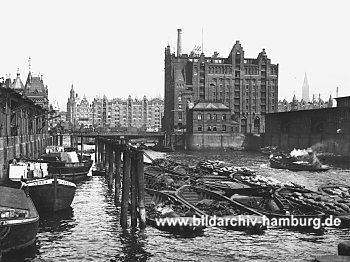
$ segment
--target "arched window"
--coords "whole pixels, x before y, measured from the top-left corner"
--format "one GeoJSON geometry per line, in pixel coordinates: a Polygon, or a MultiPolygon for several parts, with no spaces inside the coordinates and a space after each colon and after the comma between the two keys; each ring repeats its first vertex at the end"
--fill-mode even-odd
{"type": "Polygon", "coordinates": [[[215,126],[213,126],[213,131],[217,131],[217,127],[215,126]]]}
{"type": "Polygon", "coordinates": [[[202,131],[202,126],[200,124],[198,127],[198,131],[202,131]]]}
{"type": "Polygon", "coordinates": [[[200,113],[198,113],[197,118],[198,120],[202,120],[202,114],[200,113]]]}
{"type": "Polygon", "coordinates": [[[208,126],[207,129],[207,131],[211,131],[211,126],[208,126]]]}
{"type": "Polygon", "coordinates": [[[207,115],[207,120],[211,120],[211,114],[209,112],[207,115]]]}

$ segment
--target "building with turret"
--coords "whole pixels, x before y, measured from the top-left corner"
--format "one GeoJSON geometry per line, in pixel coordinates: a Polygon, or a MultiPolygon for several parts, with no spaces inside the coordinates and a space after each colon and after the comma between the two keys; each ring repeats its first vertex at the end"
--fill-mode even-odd
{"type": "Polygon", "coordinates": [[[11,79],[9,77],[5,82],[5,84],[16,91],[17,92],[25,96],[31,100],[37,105],[39,105],[48,110],[49,109],[48,88],[44,84],[42,75],[38,76],[33,76],[31,72],[32,71],[29,71],[25,85],[24,86],[22,80],[21,82],[20,74],[18,71],[16,77],[11,83],[11,79]]]}
{"type": "MultiPolygon", "coordinates": [[[[188,104],[207,103],[215,103],[219,108],[228,107],[230,112],[229,120],[225,124],[225,130],[236,133],[259,133],[264,132],[265,126],[265,114],[278,111],[278,64],[273,64],[267,55],[265,48],[260,52],[256,58],[249,58],[245,57],[245,52],[240,42],[237,40],[227,57],[220,57],[216,51],[212,56],[206,56],[203,52],[199,53],[197,48],[189,54],[182,54],[182,31],[178,28],[178,34],[177,53],[171,53],[169,44],[165,49],[165,83],[164,88],[165,100],[165,104],[163,124],[163,130],[170,134],[179,131],[184,131],[188,127],[187,118],[188,104]],[[223,105],[219,107],[218,102],[223,105]]],[[[207,130],[205,120],[202,129],[207,130]]],[[[224,128],[218,126],[217,130],[224,128]]]]}
{"type": "Polygon", "coordinates": [[[93,123],[93,113],[92,106],[87,100],[85,96],[84,96],[82,100],[75,91],[72,84],[70,92],[70,95],[67,102],[67,111],[66,120],[72,124],[74,128],[80,128],[81,126],[88,127],[92,125],[93,123]]]}

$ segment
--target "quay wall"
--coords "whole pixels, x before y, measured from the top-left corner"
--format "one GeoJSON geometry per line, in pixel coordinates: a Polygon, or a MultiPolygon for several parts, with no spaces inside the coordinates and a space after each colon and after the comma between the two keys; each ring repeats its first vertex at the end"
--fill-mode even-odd
{"type": "Polygon", "coordinates": [[[187,148],[191,150],[198,150],[206,148],[207,149],[221,149],[228,148],[238,150],[256,150],[260,148],[261,144],[261,139],[260,135],[247,134],[239,133],[231,133],[201,134],[191,134],[187,135],[187,148]]]}
{"type": "Polygon", "coordinates": [[[295,111],[267,114],[266,117],[266,132],[263,137],[264,145],[267,146],[277,146],[282,149],[290,149],[297,148],[302,149],[310,147],[315,151],[321,153],[329,153],[344,156],[350,156],[350,107],[338,107],[334,108],[329,108],[310,110],[295,111]]]}
{"type": "Polygon", "coordinates": [[[291,148],[303,149],[311,147],[315,152],[320,153],[327,153],[344,156],[350,156],[350,134],[319,135],[300,134],[296,135],[292,134],[278,134],[265,134],[263,137],[263,142],[265,146],[276,146],[282,149],[293,149],[291,148]]]}
{"type": "Polygon", "coordinates": [[[45,133],[44,134],[28,135],[14,136],[4,137],[0,137],[0,180],[6,180],[8,177],[8,166],[9,162],[15,158],[19,158],[21,157],[34,159],[39,157],[40,155],[44,153],[46,146],[51,145],[53,140],[49,134],[45,133]]]}

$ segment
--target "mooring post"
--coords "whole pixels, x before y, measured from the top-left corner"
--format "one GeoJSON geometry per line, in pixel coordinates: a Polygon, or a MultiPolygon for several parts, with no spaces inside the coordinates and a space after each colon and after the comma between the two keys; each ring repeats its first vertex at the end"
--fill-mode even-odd
{"type": "Polygon", "coordinates": [[[140,228],[145,228],[146,226],[146,215],[145,204],[144,177],[144,168],[143,155],[143,151],[138,151],[137,154],[137,162],[136,169],[137,177],[138,197],[139,217],[140,218],[139,225],[140,228]]]}
{"type": "Polygon", "coordinates": [[[120,174],[121,164],[121,145],[117,145],[115,148],[115,169],[116,167],[115,174],[115,205],[118,206],[120,205],[120,198],[119,200],[120,194],[120,184],[121,178],[120,174]]]}
{"type": "Polygon", "coordinates": [[[98,158],[98,139],[96,136],[94,141],[95,143],[95,150],[93,151],[95,151],[94,155],[95,159],[95,165],[97,168],[98,158]]]}
{"type": "Polygon", "coordinates": [[[122,193],[122,197],[121,218],[121,224],[122,228],[127,228],[127,215],[129,203],[130,183],[130,170],[131,164],[130,153],[126,147],[123,152],[123,174],[122,193]]]}
{"type": "Polygon", "coordinates": [[[81,160],[83,160],[83,137],[81,134],[80,138],[81,142],[81,160]]]}
{"type": "Polygon", "coordinates": [[[106,145],[104,140],[100,141],[102,142],[101,145],[101,163],[104,168],[106,163],[105,160],[105,149],[106,145]]]}
{"type": "Polygon", "coordinates": [[[99,168],[101,166],[102,156],[102,143],[100,137],[98,140],[98,164],[99,168]]]}
{"type": "Polygon", "coordinates": [[[109,145],[108,156],[109,154],[108,159],[108,187],[111,188],[112,188],[113,184],[113,180],[114,166],[114,152],[112,143],[111,141],[109,145]]]}
{"type": "Polygon", "coordinates": [[[137,226],[137,152],[133,151],[132,150],[131,161],[131,227],[134,228],[137,226]]]}
{"type": "Polygon", "coordinates": [[[109,167],[109,157],[110,145],[107,140],[105,144],[105,157],[104,164],[106,173],[105,171],[105,177],[107,180],[107,185],[108,183],[109,167]]]}

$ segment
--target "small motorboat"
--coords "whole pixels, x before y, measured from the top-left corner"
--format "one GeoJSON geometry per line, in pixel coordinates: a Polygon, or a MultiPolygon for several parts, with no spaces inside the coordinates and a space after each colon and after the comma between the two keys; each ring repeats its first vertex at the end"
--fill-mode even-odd
{"type": "Polygon", "coordinates": [[[282,155],[271,155],[270,158],[270,167],[278,169],[287,169],[293,171],[316,171],[314,172],[326,171],[330,169],[330,167],[329,166],[317,163],[318,164],[313,164],[307,161],[303,161],[299,160],[294,157],[282,155]]]}
{"type": "Polygon", "coordinates": [[[19,188],[0,185],[0,243],[1,245],[0,249],[3,253],[15,251],[25,248],[33,244],[35,241],[39,223],[39,215],[29,195],[25,193],[25,191],[19,188]]]}
{"type": "Polygon", "coordinates": [[[176,234],[185,235],[191,235],[200,234],[203,232],[204,226],[198,225],[194,225],[193,221],[193,217],[197,214],[191,207],[179,201],[173,196],[164,192],[158,191],[151,189],[145,188],[145,199],[146,215],[147,223],[152,226],[158,229],[176,234]],[[167,219],[165,218],[172,219],[176,225],[170,225],[166,223],[162,224],[156,222],[159,219],[167,219]],[[183,224],[184,221],[188,221],[186,225],[183,224]]]}
{"type": "Polygon", "coordinates": [[[228,198],[213,191],[202,188],[189,185],[185,185],[177,190],[175,194],[178,200],[193,208],[199,215],[208,219],[212,219],[216,220],[216,226],[223,227],[235,230],[247,230],[255,232],[260,232],[266,229],[261,213],[234,200],[228,198]],[[228,223],[222,223],[222,221],[233,221],[228,223]],[[241,220],[240,224],[234,223],[241,220]]]}

